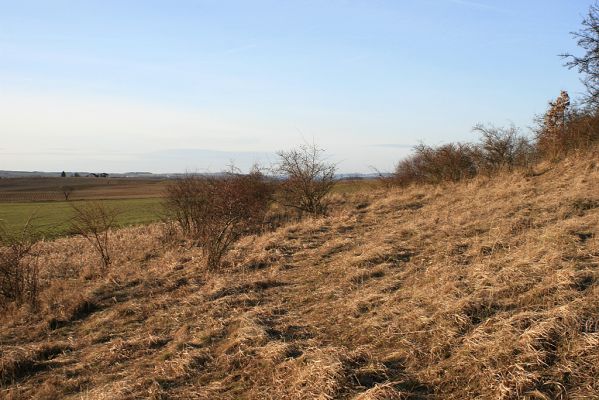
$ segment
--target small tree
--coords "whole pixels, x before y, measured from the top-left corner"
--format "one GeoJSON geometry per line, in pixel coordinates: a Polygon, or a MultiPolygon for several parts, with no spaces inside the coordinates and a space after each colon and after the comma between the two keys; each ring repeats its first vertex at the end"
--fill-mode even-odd
{"type": "Polygon", "coordinates": [[[66,202],[67,200],[68,202],[69,198],[74,191],[75,190],[74,187],[70,186],[62,186],[61,189],[61,191],[65,199],[66,202]]]}
{"type": "Polygon", "coordinates": [[[583,55],[579,56],[568,53],[562,55],[562,57],[568,60],[565,65],[570,69],[575,68],[583,75],[582,80],[586,87],[587,91],[587,104],[594,106],[599,105],[599,3],[595,2],[589,9],[587,15],[582,22],[582,28],[577,32],[572,32],[572,35],[577,39],[577,43],[585,52],[583,55]]]}
{"type": "Polygon", "coordinates": [[[327,204],[324,197],[331,191],[335,183],[336,165],[326,162],[323,158],[324,150],[313,144],[305,144],[291,150],[278,152],[279,160],[276,170],[284,179],[280,187],[280,200],[285,206],[294,208],[301,211],[316,214],[324,214],[327,210],[327,204]]]}
{"type": "Polygon", "coordinates": [[[540,152],[547,157],[554,160],[557,159],[569,150],[574,144],[569,125],[575,114],[570,111],[571,104],[569,94],[565,91],[561,91],[560,95],[554,101],[550,101],[548,109],[544,116],[538,121],[539,125],[537,132],[537,146],[540,152]]]}
{"type": "Polygon", "coordinates": [[[110,239],[110,232],[116,225],[116,219],[118,215],[118,210],[107,206],[101,202],[90,202],[83,205],[78,205],[72,204],[75,215],[71,222],[71,229],[73,233],[81,235],[91,244],[101,260],[102,272],[105,272],[111,264],[110,239]]]}

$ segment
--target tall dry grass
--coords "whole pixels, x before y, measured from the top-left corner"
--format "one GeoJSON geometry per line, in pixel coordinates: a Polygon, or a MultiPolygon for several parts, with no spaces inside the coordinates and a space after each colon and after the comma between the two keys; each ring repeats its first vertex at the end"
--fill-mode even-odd
{"type": "Polygon", "coordinates": [[[599,169],[597,149],[588,153],[567,156],[560,164],[539,165],[533,174],[502,172],[492,179],[482,175],[466,181],[335,197],[332,214],[284,224],[274,231],[242,237],[227,253],[223,269],[217,273],[206,270],[202,251],[185,240],[163,241],[163,230],[159,225],[115,230],[113,266],[105,277],[87,272],[94,261],[93,249],[80,237],[35,244],[42,261],[39,314],[19,313],[3,314],[0,326],[0,398],[73,398],[102,399],[158,398],[199,399],[462,399],[469,398],[492,399],[541,398],[585,399],[599,397],[599,239],[599,169]]]}

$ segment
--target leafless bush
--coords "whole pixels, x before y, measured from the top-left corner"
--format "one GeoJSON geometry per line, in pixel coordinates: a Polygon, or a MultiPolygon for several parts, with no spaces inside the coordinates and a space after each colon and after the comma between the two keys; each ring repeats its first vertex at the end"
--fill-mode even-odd
{"type": "Polygon", "coordinates": [[[528,167],[534,158],[534,148],[528,139],[520,134],[517,128],[513,125],[507,128],[478,124],[472,129],[481,135],[480,143],[476,146],[476,156],[478,167],[478,172],[490,175],[498,171],[503,170],[511,171],[517,167],[528,167]]]}
{"type": "Polygon", "coordinates": [[[377,176],[377,180],[383,188],[388,189],[389,189],[396,185],[397,183],[395,175],[390,173],[386,173],[381,171],[372,165],[370,168],[375,172],[377,176]]]}
{"type": "Polygon", "coordinates": [[[336,165],[326,162],[323,157],[324,150],[313,144],[305,144],[291,150],[277,152],[280,159],[275,171],[284,179],[280,186],[279,201],[285,206],[294,208],[300,211],[315,214],[325,214],[327,210],[327,205],[325,197],[331,190],[335,184],[336,165]]]}
{"type": "Polygon", "coordinates": [[[38,300],[39,286],[38,267],[32,250],[35,242],[37,241],[37,236],[30,219],[19,232],[15,233],[8,231],[4,225],[0,223],[0,308],[4,308],[11,303],[21,304],[28,303],[32,306],[36,305],[38,300]]]}
{"type": "Polygon", "coordinates": [[[80,205],[72,204],[75,215],[71,221],[71,231],[84,237],[93,247],[100,258],[102,272],[106,272],[111,263],[110,240],[110,231],[116,227],[116,219],[119,214],[117,210],[104,204],[103,202],[96,201],[94,202],[87,202],[80,205]]]}
{"type": "Polygon", "coordinates": [[[576,151],[577,150],[584,150],[599,142],[599,115],[597,111],[589,110],[581,110],[574,108],[569,112],[567,120],[567,127],[566,132],[567,136],[566,140],[568,144],[567,149],[576,151]]]}
{"type": "Polygon", "coordinates": [[[468,144],[456,143],[450,143],[437,147],[433,147],[422,144],[416,146],[412,155],[398,163],[395,172],[395,179],[398,184],[402,186],[408,185],[412,183],[430,183],[434,184],[449,181],[455,182],[465,178],[473,177],[476,173],[476,167],[474,150],[472,146],[468,144]]]}
{"type": "Polygon", "coordinates": [[[202,249],[206,257],[208,268],[214,269],[218,268],[223,257],[235,241],[245,234],[256,232],[262,225],[272,194],[273,187],[259,170],[255,170],[246,175],[234,172],[221,177],[213,177],[188,175],[171,183],[167,190],[166,207],[171,213],[185,234],[193,239],[202,249]]]}
{"type": "Polygon", "coordinates": [[[200,224],[201,220],[200,216],[204,214],[203,210],[206,199],[203,193],[204,185],[201,179],[192,175],[186,175],[170,183],[167,187],[165,195],[166,200],[164,205],[170,218],[174,219],[179,225],[183,232],[188,236],[197,236],[201,228],[200,224]]]}

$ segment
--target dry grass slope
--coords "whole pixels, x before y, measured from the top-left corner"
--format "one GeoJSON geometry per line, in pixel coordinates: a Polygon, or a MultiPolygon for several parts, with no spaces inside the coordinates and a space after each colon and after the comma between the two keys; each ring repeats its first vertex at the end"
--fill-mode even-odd
{"type": "Polygon", "coordinates": [[[112,270],[106,277],[94,277],[93,255],[87,243],[75,237],[39,244],[45,282],[41,310],[33,315],[19,309],[4,316],[0,328],[0,398],[153,399],[507,399],[599,398],[599,165],[597,152],[578,158],[569,158],[558,166],[539,166],[536,175],[507,174],[490,180],[482,177],[468,182],[366,194],[336,195],[333,215],[288,225],[268,234],[243,238],[228,256],[226,269],[217,273],[204,271],[200,252],[183,242],[165,243],[159,225],[118,230],[112,270]]]}

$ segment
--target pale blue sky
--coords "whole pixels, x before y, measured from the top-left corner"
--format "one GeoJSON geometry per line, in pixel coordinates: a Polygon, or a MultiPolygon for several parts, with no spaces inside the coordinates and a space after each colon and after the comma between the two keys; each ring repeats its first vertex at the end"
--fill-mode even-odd
{"type": "Polygon", "coordinates": [[[0,1],[0,169],[23,170],[77,170],[179,172],[186,170],[219,170],[233,159],[243,167],[257,159],[267,164],[274,161],[273,152],[294,146],[306,140],[321,144],[343,172],[368,172],[371,165],[388,170],[420,140],[428,144],[475,139],[470,127],[479,122],[530,126],[534,115],[544,111],[548,100],[566,88],[574,97],[583,90],[576,72],[565,69],[558,53],[577,50],[569,31],[577,30],[591,0],[403,0],[257,1],[196,0],[178,1],[60,1],[0,1]]]}

